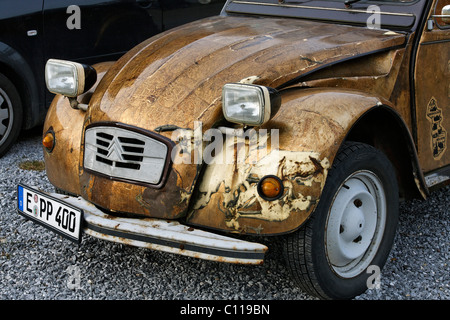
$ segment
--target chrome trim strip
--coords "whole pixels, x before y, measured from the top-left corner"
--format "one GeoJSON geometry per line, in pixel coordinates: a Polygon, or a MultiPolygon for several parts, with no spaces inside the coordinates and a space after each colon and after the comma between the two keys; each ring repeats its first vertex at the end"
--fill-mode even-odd
{"type": "MultiPolygon", "coordinates": [[[[372,14],[366,11],[367,10],[349,9],[332,8],[316,7],[308,6],[293,4],[285,4],[287,3],[280,4],[259,2],[255,1],[251,1],[236,0],[230,2],[232,3],[248,5],[254,5],[269,6],[289,8],[298,8],[307,9],[322,10],[335,11],[353,13],[361,13],[372,14]]],[[[379,12],[383,15],[402,16],[409,17],[414,17],[414,14],[401,13],[387,12],[379,12]]]]}

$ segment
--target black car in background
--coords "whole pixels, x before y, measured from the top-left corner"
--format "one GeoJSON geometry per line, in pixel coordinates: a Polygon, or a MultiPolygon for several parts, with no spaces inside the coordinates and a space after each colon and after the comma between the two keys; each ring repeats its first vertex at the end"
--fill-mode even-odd
{"type": "Polygon", "coordinates": [[[46,61],[51,58],[71,60],[82,63],[91,64],[102,61],[116,60],[134,46],[151,36],[179,25],[205,17],[219,14],[226,0],[19,0],[0,0],[0,158],[11,147],[22,129],[30,129],[42,123],[53,95],[45,88],[44,69],[46,61]]]}

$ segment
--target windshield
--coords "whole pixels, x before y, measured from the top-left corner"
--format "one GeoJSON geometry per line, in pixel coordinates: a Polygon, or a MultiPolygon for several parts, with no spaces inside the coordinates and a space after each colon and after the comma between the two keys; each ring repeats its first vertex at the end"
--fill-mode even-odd
{"type": "Polygon", "coordinates": [[[383,29],[399,29],[410,30],[414,29],[417,25],[426,2],[426,0],[228,0],[223,11],[228,14],[242,13],[246,14],[270,16],[276,16],[317,20],[324,20],[336,23],[343,23],[383,29]]]}
{"type": "MultiPolygon", "coordinates": [[[[414,2],[417,0],[379,0],[376,2],[383,2],[400,3],[405,3],[414,2]]],[[[375,1],[361,0],[342,0],[335,0],[333,1],[342,2],[373,2],[375,1]]],[[[307,2],[307,0],[306,0],[302,2],[307,2]]]]}

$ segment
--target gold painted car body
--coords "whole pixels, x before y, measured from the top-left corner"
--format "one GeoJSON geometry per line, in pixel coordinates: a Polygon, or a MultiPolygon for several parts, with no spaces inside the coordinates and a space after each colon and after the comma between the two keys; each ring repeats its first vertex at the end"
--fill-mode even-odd
{"type": "MultiPolygon", "coordinates": [[[[327,176],[339,147],[346,139],[370,143],[386,153],[396,168],[403,198],[427,195],[433,184],[424,179],[449,164],[450,157],[445,143],[448,124],[450,57],[448,28],[423,29],[411,33],[395,30],[374,30],[359,26],[275,17],[243,17],[225,14],[185,25],[154,37],[134,48],[115,63],[107,62],[95,66],[99,77],[96,85],[77,100],[90,105],[87,111],[72,109],[67,98],[57,96],[49,109],[44,127],[44,133],[51,129],[55,134],[55,147],[52,152],[44,151],[47,174],[52,184],[65,192],[80,196],[99,207],[115,213],[165,219],[177,219],[187,224],[236,233],[270,235],[287,233],[297,229],[308,219],[319,201],[327,176]],[[176,131],[195,132],[195,122],[200,122],[202,133],[212,128],[240,129],[223,120],[221,99],[222,85],[248,79],[253,83],[279,89],[283,105],[273,118],[259,129],[267,129],[267,152],[261,156],[245,139],[225,142],[223,149],[232,153],[243,146],[247,151],[244,161],[224,165],[189,162],[171,163],[164,177],[164,183],[155,187],[93,174],[83,168],[84,132],[89,125],[102,123],[125,125],[170,139],[177,151],[176,131]],[[284,193],[278,200],[266,201],[257,192],[257,182],[265,175],[276,175],[283,181],[284,193]],[[277,129],[277,148],[272,146],[271,129],[277,129]],[[435,90],[435,83],[445,83],[443,92],[435,90]],[[415,80],[411,80],[411,68],[415,68],[415,80]],[[435,119],[439,111],[442,118],[435,119]]],[[[186,145],[182,155],[192,160],[208,146],[207,142],[186,145]]],[[[430,20],[434,9],[440,9],[445,1],[433,1],[427,16],[430,20]]]]}

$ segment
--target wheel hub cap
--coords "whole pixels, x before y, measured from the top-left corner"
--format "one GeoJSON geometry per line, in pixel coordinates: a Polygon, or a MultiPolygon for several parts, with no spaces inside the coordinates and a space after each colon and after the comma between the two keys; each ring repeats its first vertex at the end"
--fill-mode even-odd
{"type": "Polygon", "coordinates": [[[374,173],[364,171],[355,174],[348,178],[338,191],[330,209],[327,225],[326,236],[326,247],[329,261],[334,271],[347,278],[359,273],[366,268],[372,259],[381,240],[385,217],[385,202],[384,194],[381,183],[374,173]]]}

